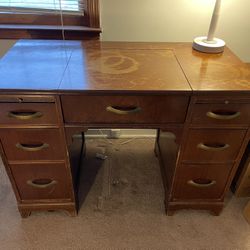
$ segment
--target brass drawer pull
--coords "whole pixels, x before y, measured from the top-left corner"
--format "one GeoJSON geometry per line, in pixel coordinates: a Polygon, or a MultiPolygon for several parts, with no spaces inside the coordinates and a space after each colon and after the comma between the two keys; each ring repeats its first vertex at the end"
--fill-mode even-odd
{"type": "Polygon", "coordinates": [[[128,107],[124,107],[112,106],[108,106],[107,108],[106,106],[106,111],[108,111],[116,114],[123,115],[133,114],[141,112],[143,110],[139,107],[133,107],[135,106],[128,107]]]}
{"type": "Polygon", "coordinates": [[[206,180],[206,183],[200,183],[196,182],[200,180],[198,180],[189,180],[187,183],[187,184],[197,188],[207,188],[215,185],[216,183],[216,181],[214,180],[206,180]]]}
{"type": "Polygon", "coordinates": [[[33,144],[29,144],[17,143],[16,146],[18,148],[25,151],[33,152],[40,151],[44,149],[49,147],[49,144],[45,143],[33,144]]]}
{"type": "Polygon", "coordinates": [[[240,116],[241,114],[241,112],[227,111],[208,111],[206,115],[211,118],[213,119],[222,120],[229,120],[234,119],[240,116]]]}
{"type": "Polygon", "coordinates": [[[200,149],[207,151],[222,151],[230,147],[230,145],[228,144],[213,143],[209,144],[211,143],[207,144],[209,143],[200,143],[196,146],[200,149]]]}
{"type": "Polygon", "coordinates": [[[44,115],[40,112],[34,111],[10,111],[8,114],[9,117],[14,118],[20,120],[29,120],[39,118],[43,116],[44,115]]]}
{"type": "Polygon", "coordinates": [[[27,184],[35,188],[44,189],[57,184],[57,181],[49,179],[36,179],[34,180],[29,180],[28,179],[27,184]]]}

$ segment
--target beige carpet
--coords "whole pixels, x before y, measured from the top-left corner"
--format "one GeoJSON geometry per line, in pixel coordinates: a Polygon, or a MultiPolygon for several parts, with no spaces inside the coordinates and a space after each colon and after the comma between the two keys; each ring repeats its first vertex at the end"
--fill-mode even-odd
{"type": "Polygon", "coordinates": [[[183,210],[178,212],[172,217],[164,216],[163,189],[157,160],[153,153],[154,139],[138,139],[130,141],[120,139],[111,141],[103,140],[89,140],[87,144],[88,148],[87,157],[83,164],[83,169],[81,176],[80,200],[82,204],[78,217],[74,218],[69,217],[62,212],[40,212],[34,213],[27,219],[21,219],[17,211],[14,196],[2,165],[0,169],[0,250],[19,249],[144,249],[203,249],[227,249],[250,249],[250,227],[242,216],[242,210],[248,199],[237,199],[229,195],[223,212],[220,217],[211,216],[207,211],[195,211],[183,210]],[[95,159],[95,152],[104,153],[109,157],[105,160],[95,159]]]}

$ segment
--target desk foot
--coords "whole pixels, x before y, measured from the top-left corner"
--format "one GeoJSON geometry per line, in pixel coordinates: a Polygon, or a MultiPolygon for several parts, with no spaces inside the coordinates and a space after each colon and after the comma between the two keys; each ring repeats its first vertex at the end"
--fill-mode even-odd
{"type": "Polygon", "coordinates": [[[211,215],[218,216],[219,216],[222,211],[224,206],[223,202],[196,202],[198,203],[192,202],[183,202],[180,201],[176,202],[166,202],[166,215],[169,216],[173,216],[177,210],[188,209],[201,210],[205,210],[209,211],[211,215]]]}
{"type": "Polygon", "coordinates": [[[75,209],[70,209],[66,210],[67,215],[71,217],[76,217],[77,215],[77,210],[75,209]]]}
{"type": "Polygon", "coordinates": [[[45,204],[41,203],[40,204],[36,203],[30,204],[18,204],[18,209],[22,218],[26,218],[30,216],[33,211],[47,211],[51,212],[59,210],[67,212],[66,213],[66,214],[72,217],[78,216],[77,215],[77,209],[75,203],[71,202],[69,203],[49,203],[45,204]]]}
{"type": "Polygon", "coordinates": [[[27,218],[31,215],[31,211],[19,211],[22,218],[27,218]]]}
{"type": "Polygon", "coordinates": [[[223,209],[223,207],[220,208],[219,206],[218,208],[214,208],[210,210],[211,215],[218,216],[220,215],[223,209]]]}
{"type": "Polygon", "coordinates": [[[169,216],[173,216],[175,214],[176,210],[172,210],[168,209],[167,211],[166,209],[166,215],[169,216]]]}

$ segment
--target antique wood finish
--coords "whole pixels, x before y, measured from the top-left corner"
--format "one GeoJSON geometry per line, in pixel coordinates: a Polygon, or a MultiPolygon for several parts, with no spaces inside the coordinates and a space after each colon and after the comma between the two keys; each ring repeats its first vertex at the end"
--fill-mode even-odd
{"type": "Polygon", "coordinates": [[[128,95],[124,96],[114,95],[105,96],[105,95],[96,96],[88,95],[70,96],[61,96],[65,123],[100,124],[111,124],[109,123],[121,124],[126,123],[131,124],[164,123],[183,123],[185,120],[187,107],[189,100],[188,96],[186,97],[175,95],[141,96],[134,96],[128,95]],[[74,112],[71,112],[73,108],[74,112]]]}
{"type": "Polygon", "coordinates": [[[175,200],[182,200],[203,199],[201,200],[210,199],[221,199],[227,182],[228,177],[232,168],[232,164],[226,165],[219,164],[207,165],[200,165],[190,164],[188,165],[183,165],[178,168],[176,179],[177,179],[176,187],[173,196],[175,200]]]}
{"type": "MultiPolygon", "coordinates": [[[[18,201],[18,209],[23,217],[29,216],[32,211],[62,209],[75,216],[77,211],[77,183],[80,158],[80,152],[84,153],[84,132],[91,128],[158,128],[158,133],[155,150],[159,159],[166,191],[165,195],[166,211],[169,216],[179,209],[206,209],[217,215],[221,212],[225,195],[230,185],[250,139],[250,119],[248,110],[250,103],[250,68],[244,64],[226,47],[223,54],[210,55],[193,51],[190,43],[122,43],[91,41],[82,42],[48,41],[19,41],[0,61],[0,108],[0,129],[1,155],[18,201]],[[78,141],[72,136],[76,133],[82,133],[83,140],[78,141]],[[52,187],[56,188],[50,195],[49,191],[52,187]],[[7,112],[12,112],[9,117],[5,117],[7,112]]],[[[92,25],[98,25],[94,19],[92,25]]]]}
{"type": "Polygon", "coordinates": [[[0,115],[1,125],[16,125],[20,124],[31,125],[58,125],[58,117],[55,104],[51,103],[36,103],[32,102],[34,103],[0,103],[0,115]]]}
{"type": "Polygon", "coordinates": [[[244,103],[240,104],[238,99],[233,102],[230,100],[226,100],[222,104],[223,100],[218,100],[217,104],[215,99],[213,103],[201,103],[194,105],[193,113],[191,119],[191,124],[198,124],[221,125],[239,125],[243,125],[247,127],[250,123],[250,112],[249,114],[250,107],[250,103],[244,103]]]}
{"type": "Polygon", "coordinates": [[[45,95],[28,95],[24,94],[4,95],[0,95],[0,103],[3,107],[1,114],[1,126],[0,130],[1,146],[1,155],[18,201],[18,208],[22,217],[25,218],[29,216],[32,211],[41,210],[51,210],[58,209],[67,211],[72,216],[76,216],[76,206],[73,182],[71,171],[70,162],[65,141],[65,136],[61,112],[60,101],[57,96],[45,95]],[[21,119],[17,119],[16,116],[9,118],[4,115],[10,110],[14,110],[19,111],[26,112],[17,114],[21,115],[21,119]],[[27,119],[31,114],[27,112],[34,111],[42,113],[42,115],[31,119],[27,119]]]}
{"type": "Polygon", "coordinates": [[[64,150],[61,146],[64,142],[60,133],[59,129],[2,129],[0,133],[1,135],[1,139],[7,159],[10,161],[18,161],[31,160],[33,161],[42,159],[45,160],[64,160],[64,150]]]}
{"type": "Polygon", "coordinates": [[[22,201],[27,203],[31,200],[42,203],[49,203],[52,199],[55,201],[72,201],[72,195],[70,187],[70,177],[68,176],[67,169],[64,163],[18,163],[16,164],[10,164],[10,168],[16,183],[19,194],[22,201]]]}
{"type": "Polygon", "coordinates": [[[187,145],[183,151],[182,160],[183,162],[194,163],[212,163],[233,162],[236,158],[239,152],[242,143],[245,137],[247,130],[217,129],[189,129],[187,139],[187,145]]]}

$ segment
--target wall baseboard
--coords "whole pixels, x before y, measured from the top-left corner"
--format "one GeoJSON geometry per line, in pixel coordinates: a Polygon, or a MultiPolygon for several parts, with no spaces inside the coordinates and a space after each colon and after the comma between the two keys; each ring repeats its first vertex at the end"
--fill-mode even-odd
{"type": "Polygon", "coordinates": [[[156,130],[150,129],[99,129],[101,130],[95,129],[89,129],[86,134],[85,132],[85,137],[88,138],[111,138],[109,139],[115,138],[113,139],[120,138],[155,138],[156,136],[156,130]]]}

